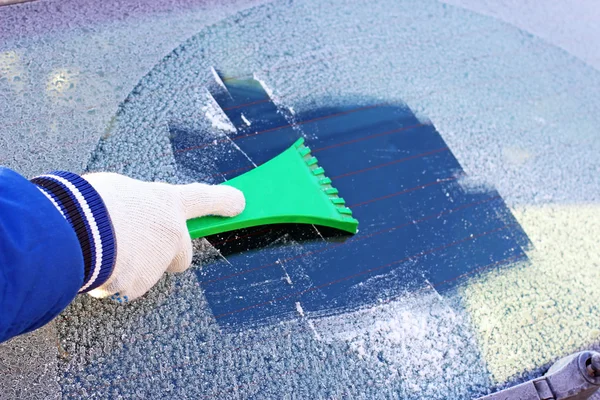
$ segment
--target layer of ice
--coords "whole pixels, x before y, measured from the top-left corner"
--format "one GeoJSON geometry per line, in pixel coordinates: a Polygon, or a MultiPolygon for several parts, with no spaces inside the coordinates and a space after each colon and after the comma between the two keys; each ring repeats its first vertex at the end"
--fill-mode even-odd
{"type": "MultiPolygon", "coordinates": [[[[473,282],[461,292],[468,311],[459,308],[460,298],[438,299],[432,293],[351,315],[321,320],[307,315],[294,322],[232,335],[220,333],[192,271],[180,276],[168,276],[142,300],[126,307],[81,297],[57,320],[61,344],[60,385],[65,397],[142,398],[281,398],[290,393],[297,398],[367,398],[413,397],[421,389],[433,398],[462,397],[493,386],[486,374],[499,381],[547,363],[568,351],[597,342],[598,309],[586,302],[588,291],[598,285],[598,255],[589,239],[595,237],[599,189],[597,128],[600,124],[599,73],[549,44],[497,21],[431,1],[394,1],[341,3],[333,1],[279,2],[238,15],[206,30],[201,28],[233,11],[185,3],[185,10],[170,1],[153,4],[162,14],[149,13],[127,3],[103,2],[78,13],[87,3],[41,1],[0,10],[4,23],[0,27],[0,122],[0,162],[30,176],[60,167],[82,173],[92,152],[91,168],[124,172],[134,177],[179,182],[211,179],[209,172],[197,178],[175,169],[168,137],[177,125],[215,139],[221,137],[201,108],[206,106],[205,85],[213,80],[211,65],[227,71],[230,76],[255,73],[296,114],[320,106],[401,99],[434,122],[467,171],[496,186],[510,205],[518,206],[520,221],[541,251],[532,253],[532,265],[473,282]],[[447,385],[423,370],[419,354],[432,362],[444,360],[456,389],[448,396],[447,385]],[[431,341],[426,335],[436,326],[447,335],[431,341]],[[440,344],[460,353],[440,356],[440,344]],[[399,357],[403,345],[414,351],[403,360],[399,357]],[[326,340],[316,340],[311,323],[326,340]],[[63,14],[60,9],[63,3],[75,8],[63,14]]],[[[36,377],[50,376],[57,367],[37,351],[29,351],[36,377]]],[[[234,148],[220,148],[214,152],[195,153],[193,162],[211,171],[215,157],[225,157],[234,148]]],[[[196,259],[196,268],[219,255],[202,246],[203,260],[196,259]]],[[[9,362],[11,372],[23,367],[9,362]]],[[[46,344],[47,355],[58,351],[46,344]]]]}

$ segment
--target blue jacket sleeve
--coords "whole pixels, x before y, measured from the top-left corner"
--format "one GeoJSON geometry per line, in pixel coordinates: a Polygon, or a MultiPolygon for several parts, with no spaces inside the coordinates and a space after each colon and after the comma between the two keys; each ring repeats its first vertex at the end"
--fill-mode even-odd
{"type": "Polygon", "coordinates": [[[81,247],[75,232],[71,226],[47,196],[43,194],[39,187],[15,172],[0,166],[0,343],[17,335],[31,331],[48,323],[72,301],[81,287],[84,279],[84,261],[81,247]]]}

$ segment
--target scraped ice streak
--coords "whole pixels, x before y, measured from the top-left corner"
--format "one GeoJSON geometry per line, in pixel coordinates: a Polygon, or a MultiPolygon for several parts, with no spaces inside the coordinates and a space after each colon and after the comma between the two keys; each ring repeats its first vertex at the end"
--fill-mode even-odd
{"type": "MultiPolygon", "coordinates": [[[[261,78],[258,73],[253,73],[252,77],[259,83],[270,99],[271,102],[276,105],[278,109],[278,113],[282,114],[286,119],[291,124],[293,129],[298,129],[295,125],[295,115],[293,107],[289,106],[280,96],[277,96],[271,86],[266,83],[265,78],[261,78]]],[[[304,135],[303,131],[301,134],[304,135]]]]}
{"type": "Polygon", "coordinates": [[[254,73],[253,75],[253,79],[259,82],[272,101],[277,104],[278,103],[278,99],[273,90],[266,84],[264,80],[261,79],[258,75],[259,74],[254,73]]]}
{"type": "MultiPolygon", "coordinates": [[[[288,285],[293,285],[293,282],[286,269],[284,264],[281,259],[279,259],[275,262],[281,266],[285,274],[284,279],[288,285]]],[[[284,236],[280,238],[280,240],[284,240],[285,238],[285,236],[284,236]]]]}
{"type": "Polygon", "coordinates": [[[311,319],[307,317],[302,306],[300,302],[295,302],[296,309],[302,320],[306,322],[306,323],[314,335],[314,336],[316,340],[321,341],[322,339],[320,335],[316,329],[314,323],[311,319]]]}
{"type": "Polygon", "coordinates": [[[270,85],[267,85],[266,78],[262,78],[256,73],[253,74],[253,79],[260,83],[263,89],[267,94],[272,102],[278,107],[280,113],[284,114],[286,118],[289,118],[291,123],[293,123],[294,112],[293,111],[293,107],[289,107],[283,100],[280,96],[276,95],[275,92],[270,85]],[[289,111],[289,115],[288,113],[284,111],[289,111]]]}
{"type": "Polygon", "coordinates": [[[300,303],[301,302],[296,302],[295,304],[299,315],[302,317],[304,317],[305,316],[304,311],[300,303]]]}
{"type": "Polygon", "coordinates": [[[227,90],[225,85],[218,73],[212,65],[210,68],[212,74],[215,81],[222,89],[227,90]]]}
{"type": "Polygon", "coordinates": [[[241,117],[244,122],[248,127],[249,125],[250,127],[251,123],[244,114],[241,114],[241,117]]]}
{"type": "Polygon", "coordinates": [[[235,133],[236,129],[235,127],[224,112],[214,99],[212,95],[207,91],[209,99],[208,103],[202,109],[204,112],[205,116],[212,124],[215,129],[221,130],[227,132],[235,133]]]}
{"type": "MultiPolygon", "coordinates": [[[[214,128],[227,132],[233,133],[237,132],[237,129],[214,98],[210,92],[207,92],[207,96],[209,97],[209,101],[205,109],[206,110],[205,115],[212,124],[214,128]]],[[[255,168],[257,165],[239,146],[226,132],[225,137],[235,149],[239,151],[255,168]]],[[[212,66],[211,71],[216,78],[215,79],[223,89],[227,90],[218,74],[212,66]]]]}
{"type": "Polygon", "coordinates": [[[227,136],[228,141],[234,146],[234,148],[244,155],[245,159],[246,157],[250,163],[255,167],[257,167],[257,164],[249,157],[247,153],[243,151],[235,141],[230,138],[232,137],[227,136]]]}
{"type": "Polygon", "coordinates": [[[425,398],[432,399],[457,399],[468,398],[471,393],[479,391],[491,384],[483,372],[485,367],[477,350],[476,340],[466,327],[468,323],[463,314],[455,311],[447,301],[439,296],[432,287],[428,287],[416,293],[405,296],[385,304],[345,314],[329,317],[312,319],[313,324],[323,341],[328,342],[342,341],[346,343],[355,356],[371,365],[374,369],[384,367],[388,372],[378,384],[386,385],[399,379],[403,382],[400,398],[407,399],[425,398]]]}

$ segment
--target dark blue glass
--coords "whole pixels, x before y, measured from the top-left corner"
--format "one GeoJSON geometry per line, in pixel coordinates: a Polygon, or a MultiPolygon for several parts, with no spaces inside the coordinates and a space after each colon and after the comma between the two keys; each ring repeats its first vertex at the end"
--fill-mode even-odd
{"type": "Polygon", "coordinates": [[[211,174],[221,181],[234,177],[272,158],[288,147],[300,136],[304,136],[324,169],[360,223],[358,233],[351,237],[331,229],[315,226],[293,225],[266,226],[208,237],[226,258],[203,267],[198,273],[198,278],[219,324],[226,329],[241,329],[257,324],[271,323],[297,314],[296,302],[300,302],[305,313],[323,315],[354,309],[390,299],[410,291],[432,284],[440,291],[446,290],[470,275],[487,268],[501,267],[526,258],[523,248],[529,240],[496,191],[467,191],[460,183],[465,174],[451,150],[432,124],[421,122],[404,104],[380,104],[313,109],[293,116],[273,103],[258,81],[224,79],[225,88],[215,84],[213,96],[238,131],[229,138],[213,143],[202,143],[204,135],[171,125],[172,144],[178,166],[189,173],[195,169],[193,153],[206,151],[214,145],[229,156],[218,160],[211,174]]]}

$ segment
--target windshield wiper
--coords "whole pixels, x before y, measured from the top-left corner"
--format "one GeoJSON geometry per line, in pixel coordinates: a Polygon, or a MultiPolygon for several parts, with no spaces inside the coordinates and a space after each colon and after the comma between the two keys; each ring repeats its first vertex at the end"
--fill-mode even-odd
{"type": "Polygon", "coordinates": [[[592,351],[585,351],[569,355],[555,362],[544,376],[523,383],[480,398],[477,400],[504,400],[508,399],[533,400],[582,400],[589,399],[600,387],[600,353],[592,351]]]}

